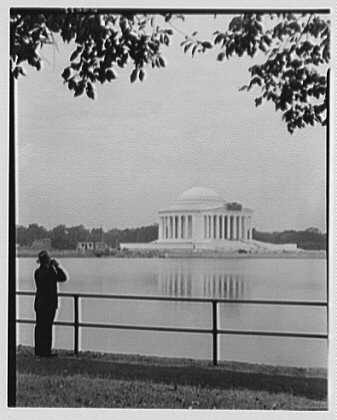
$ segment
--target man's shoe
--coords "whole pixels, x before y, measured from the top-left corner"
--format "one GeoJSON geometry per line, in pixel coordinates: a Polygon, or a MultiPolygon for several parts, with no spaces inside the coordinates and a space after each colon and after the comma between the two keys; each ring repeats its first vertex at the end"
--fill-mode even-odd
{"type": "Polygon", "coordinates": [[[50,353],[46,354],[43,354],[38,357],[49,358],[58,357],[58,354],[56,353],[50,353]]]}
{"type": "Polygon", "coordinates": [[[46,356],[50,358],[57,357],[58,357],[58,354],[53,352],[52,352],[46,356]]]}

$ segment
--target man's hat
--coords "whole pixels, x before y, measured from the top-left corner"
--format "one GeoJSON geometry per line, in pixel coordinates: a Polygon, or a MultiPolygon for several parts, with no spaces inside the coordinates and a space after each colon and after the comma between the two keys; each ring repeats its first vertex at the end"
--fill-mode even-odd
{"type": "Polygon", "coordinates": [[[38,259],[37,261],[38,263],[42,263],[47,262],[50,257],[47,251],[45,250],[41,250],[43,251],[40,251],[38,255],[38,259]]]}

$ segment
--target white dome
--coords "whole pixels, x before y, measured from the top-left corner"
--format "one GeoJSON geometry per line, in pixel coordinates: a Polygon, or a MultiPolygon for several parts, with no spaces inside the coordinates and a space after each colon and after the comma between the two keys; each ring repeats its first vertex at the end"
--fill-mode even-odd
{"type": "Polygon", "coordinates": [[[178,201],[188,201],[199,202],[212,201],[223,202],[222,198],[220,197],[218,193],[211,189],[202,187],[194,187],[185,191],[178,197],[178,201]]]}
{"type": "Polygon", "coordinates": [[[167,210],[187,210],[199,210],[215,208],[219,207],[224,206],[225,201],[218,193],[211,189],[202,187],[194,187],[183,192],[177,199],[167,210]]]}

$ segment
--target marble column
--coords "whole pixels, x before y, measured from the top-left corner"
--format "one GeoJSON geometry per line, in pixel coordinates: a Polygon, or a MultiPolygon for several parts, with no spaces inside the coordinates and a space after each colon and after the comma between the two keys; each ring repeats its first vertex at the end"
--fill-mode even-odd
{"type": "Polygon", "coordinates": [[[214,235],[214,226],[213,219],[213,215],[211,215],[210,218],[210,238],[213,239],[214,235]]]}
{"type": "Polygon", "coordinates": [[[180,232],[181,228],[180,219],[180,215],[178,215],[177,218],[177,239],[181,239],[181,234],[180,232]]]}
{"type": "Polygon", "coordinates": [[[163,223],[163,217],[161,217],[159,218],[158,233],[158,239],[161,240],[162,240],[163,236],[163,231],[162,227],[163,223]]]}
{"type": "Polygon", "coordinates": [[[226,239],[230,240],[228,239],[230,239],[230,216],[231,215],[227,214],[227,226],[226,239]]]}
{"type": "Polygon", "coordinates": [[[242,216],[242,239],[245,240],[246,240],[245,223],[246,225],[245,220],[245,216],[242,216]]]}
{"type": "Polygon", "coordinates": [[[241,216],[237,216],[237,239],[240,240],[241,238],[241,216]]]}
{"type": "Polygon", "coordinates": [[[236,238],[236,218],[234,214],[232,217],[232,237],[234,241],[236,238]]]}

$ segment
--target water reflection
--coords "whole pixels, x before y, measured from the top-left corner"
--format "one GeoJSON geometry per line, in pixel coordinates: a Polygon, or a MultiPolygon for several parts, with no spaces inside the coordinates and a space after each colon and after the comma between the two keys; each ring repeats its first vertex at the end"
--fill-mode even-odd
{"type": "Polygon", "coordinates": [[[208,298],[212,297],[217,298],[240,299],[247,298],[247,285],[243,275],[236,273],[195,273],[176,270],[177,271],[169,271],[158,273],[158,285],[162,295],[178,297],[203,297],[208,298]]]}

